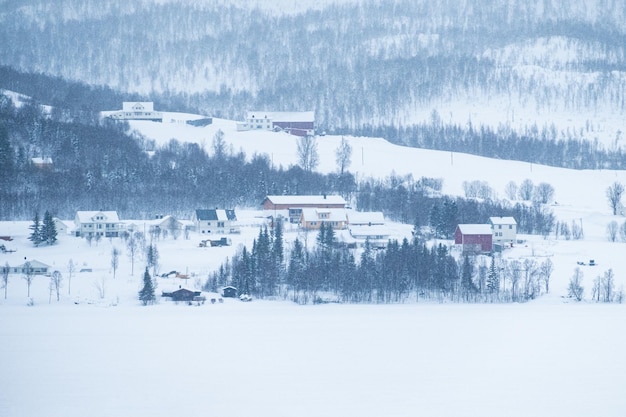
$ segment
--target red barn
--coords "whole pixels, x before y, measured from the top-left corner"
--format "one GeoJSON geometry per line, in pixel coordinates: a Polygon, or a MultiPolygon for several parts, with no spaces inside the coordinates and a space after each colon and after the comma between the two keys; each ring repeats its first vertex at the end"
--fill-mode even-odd
{"type": "Polygon", "coordinates": [[[463,246],[462,247],[463,252],[472,252],[476,253],[483,252],[492,252],[493,236],[490,224],[459,224],[455,231],[455,244],[463,246]]]}

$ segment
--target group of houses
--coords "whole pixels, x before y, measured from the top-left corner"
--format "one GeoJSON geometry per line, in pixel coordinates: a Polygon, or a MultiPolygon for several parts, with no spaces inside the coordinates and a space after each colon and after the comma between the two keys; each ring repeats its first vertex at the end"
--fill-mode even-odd
{"type": "Polygon", "coordinates": [[[383,212],[360,212],[350,209],[343,197],[336,195],[293,195],[289,196],[279,195],[268,195],[262,203],[263,210],[268,213],[268,217],[275,219],[283,219],[299,226],[302,230],[319,230],[323,225],[328,226],[339,233],[337,237],[340,242],[350,246],[363,246],[367,240],[374,247],[384,247],[388,242],[391,233],[385,223],[383,212]]]}
{"type": "MultiPolygon", "coordinates": [[[[195,231],[201,234],[231,234],[240,232],[240,227],[237,222],[237,218],[234,210],[222,209],[196,209],[191,220],[180,220],[171,215],[156,215],[153,219],[138,221],[121,221],[116,211],[77,211],[74,220],[73,228],[69,234],[78,237],[118,237],[124,232],[141,231],[145,233],[152,233],[156,231],[167,231],[174,232],[195,231]]],[[[56,219],[58,233],[68,233],[68,225],[56,219]]]]}
{"type": "Polygon", "coordinates": [[[251,111],[247,113],[244,121],[238,122],[236,126],[238,131],[258,130],[279,131],[284,131],[293,135],[300,136],[313,136],[315,133],[315,116],[313,111],[297,112],[275,112],[251,111]]]}
{"type": "MultiPolygon", "coordinates": [[[[296,136],[313,136],[315,133],[315,116],[314,111],[289,112],[248,111],[246,115],[245,119],[236,123],[236,129],[239,131],[260,130],[273,131],[283,131],[296,136]]],[[[123,102],[121,110],[105,112],[105,116],[111,119],[123,121],[135,120],[159,122],[163,122],[163,113],[154,110],[154,102],[123,102]]],[[[186,121],[186,123],[195,126],[206,126],[212,124],[212,117],[186,121]]]]}

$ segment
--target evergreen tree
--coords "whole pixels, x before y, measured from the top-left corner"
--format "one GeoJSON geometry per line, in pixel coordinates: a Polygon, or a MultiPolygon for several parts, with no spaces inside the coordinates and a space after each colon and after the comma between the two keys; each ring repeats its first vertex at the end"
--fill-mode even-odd
{"type": "Polygon", "coordinates": [[[3,174],[0,179],[0,185],[3,181],[3,179],[7,180],[12,177],[13,170],[14,164],[14,152],[9,140],[8,131],[5,126],[0,126],[0,166],[3,170],[3,174]]]}
{"type": "Polygon", "coordinates": [[[487,276],[487,288],[490,293],[497,293],[499,290],[499,276],[495,262],[495,258],[491,257],[491,262],[487,276]]]}
{"type": "Polygon", "coordinates": [[[35,246],[39,246],[44,239],[42,237],[42,227],[39,216],[37,211],[33,220],[33,224],[28,228],[32,231],[28,238],[35,246]]]}
{"type": "Polygon", "coordinates": [[[145,306],[149,304],[153,304],[156,300],[154,287],[153,284],[152,279],[150,275],[147,266],[145,269],[143,280],[143,288],[139,292],[139,299],[143,304],[145,306]]]}
{"type": "Polygon", "coordinates": [[[159,255],[158,250],[156,244],[150,244],[147,248],[146,259],[147,267],[152,269],[152,274],[155,276],[158,268],[159,255]]]}
{"type": "Polygon", "coordinates": [[[300,292],[304,290],[304,275],[306,268],[306,258],[305,251],[301,242],[297,237],[293,243],[293,247],[290,254],[289,265],[287,273],[287,281],[293,291],[293,302],[299,302],[300,298],[299,297],[300,292]]]}
{"type": "Polygon", "coordinates": [[[51,245],[55,243],[57,239],[57,232],[55,223],[51,214],[47,209],[44,215],[43,222],[41,229],[41,234],[40,232],[42,242],[46,242],[47,245],[51,245]]]}
{"type": "Polygon", "coordinates": [[[470,294],[477,292],[477,288],[472,278],[473,274],[473,267],[468,256],[464,256],[464,257],[461,269],[461,284],[463,295],[467,301],[470,294]]]}

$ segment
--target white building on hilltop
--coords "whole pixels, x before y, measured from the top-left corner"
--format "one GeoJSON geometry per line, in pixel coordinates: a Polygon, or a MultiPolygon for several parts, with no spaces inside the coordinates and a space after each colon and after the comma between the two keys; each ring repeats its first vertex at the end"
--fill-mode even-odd
{"type": "Polygon", "coordinates": [[[258,130],[274,130],[283,131],[298,136],[306,136],[315,134],[315,116],[313,111],[297,112],[274,112],[252,111],[247,113],[245,120],[242,122],[237,122],[237,131],[258,130]]]}
{"type": "Polygon", "coordinates": [[[107,117],[117,120],[144,120],[149,121],[162,122],[163,113],[154,111],[154,107],[153,102],[123,102],[122,110],[109,113],[107,117]]]}

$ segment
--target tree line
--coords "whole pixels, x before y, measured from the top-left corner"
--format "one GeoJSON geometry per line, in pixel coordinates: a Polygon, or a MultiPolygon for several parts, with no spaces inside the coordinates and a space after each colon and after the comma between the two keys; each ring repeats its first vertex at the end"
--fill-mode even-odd
{"type": "Polygon", "coordinates": [[[548,258],[541,262],[535,259],[509,260],[498,257],[453,254],[446,244],[430,245],[418,237],[399,241],[391,240],[383,250],[377,250],[367,241],[361,250],[352,249],[338,243],[333,228],[322,223],[313,243],[304,238],[297,237],[289,247],[285,249],[281,222],[273,228],[262,227],[250,250],[244,245],[232,259],[228,259],[210,274],[204,285],[205,291],[216,291],[225,286],[235,286],[240,293],[259,298],[281,298],[304,304],[331,302],[364,303],[395,303],[427,301],[480,302],[521,302],[530,300],[550,291],[550,280],[553,269],[552,261],[548,258]]]}

